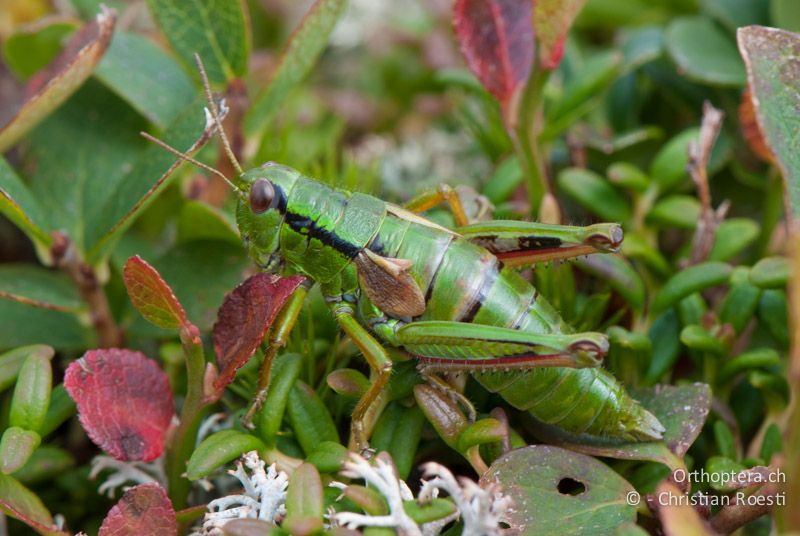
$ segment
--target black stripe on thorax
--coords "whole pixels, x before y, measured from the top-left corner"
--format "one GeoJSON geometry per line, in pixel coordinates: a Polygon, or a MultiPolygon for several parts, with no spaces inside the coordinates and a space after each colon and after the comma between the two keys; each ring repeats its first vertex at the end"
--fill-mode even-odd
{"type": "Polygon", "coordinates": [[[326,246],[331,247],[335,249],[347,257],[351,259],[355,258],[360,252],[361,248],[339,237],[334,231],[318,226],[316,222],[307,216],[288,211],[285,213],[285,222],[293,230],[301,234],[305,234],[310,238],[316,238],[326,246]]]}

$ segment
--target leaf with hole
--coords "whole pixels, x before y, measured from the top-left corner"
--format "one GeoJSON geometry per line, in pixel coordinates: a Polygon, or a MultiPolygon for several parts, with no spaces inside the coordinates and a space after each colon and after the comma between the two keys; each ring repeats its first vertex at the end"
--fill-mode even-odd
{"type": "Polygon", "coordinates": [[[496,483],[502,492],[512,499],[514,507],[508,514],[508,522],[513,533],[530,535],[557,533],[562,536],[592,534],[613,534],[617,525],[636,520],[636,507],[626,502],[626,497],[634,491],[633,487],[618,474],[601,462],[589,456],[556,447],[543,445],[533,445],[512,451],[498,458],[481,478],[482,485],[496,483]]]}

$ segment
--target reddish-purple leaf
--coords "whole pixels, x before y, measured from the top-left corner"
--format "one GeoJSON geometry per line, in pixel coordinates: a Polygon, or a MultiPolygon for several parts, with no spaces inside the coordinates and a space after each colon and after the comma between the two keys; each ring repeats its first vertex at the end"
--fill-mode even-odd
{"type": "Polygon", "coordinates": [[[508,106],[518,88],[524,86],[533,63],[534,41],[531,0],[456,0],[454,8],[454,25],[461,48],[470,69],[477,77],[488,91],[500,101],[504,108],[508,106]]]}
{"type": "Polygon", "coordinates": [[[119,460],[139,460],[148,461],[157,458],[163,451],[165,434],[173,416],[173,400],[167,376],[158,366],[156,362],[138,352],[124,349],[100,349],[89,351],[80,359],[70,364],[65,375],[64,386],[78,406],[80,422],[92,440],[105,451],[119,460]]]}
{"type": "Polygon", "coordinates": [[[130,298],[133,304],[143,317],[155,325],[163,328],[170,329],[182,327],[188,323],[184,309],[174,294],[172,290],[151,265],[138,256],[128,258],[123,271],[124,281],[130,298]]]}
{"type": "Polygon", "coordinates": [[[99,532],[99,536],[134,536],[146,534],[150,536],[175,536],[177,532],[176,516],[171,503],[164,489],[158,483],[149,483],[136,486],[126,491],[118,503],[111,509],[103,522],[99,532]]]}
{"type": "Polygon", "coordinates": [[[587,0],[533,0],[533,25],[537,38],[538,52],[540,61],[543,68],[550,70],[557,68],[560,63],[563,54],[564,44],[567,34],[573,22],[585,4],[587,0]]]}
{"type": "Polygon", "coordinates": [[[305,278],[301,276],[282,277],[265,273],[259,273],[249,278],[227,295],[218,313],[218,318],[213,328],[213,341],[220,373],[215,382],[215,387],[221,390],[232,381],[237,370],[246,363],[255,352],[284,303],[305,278]]]}

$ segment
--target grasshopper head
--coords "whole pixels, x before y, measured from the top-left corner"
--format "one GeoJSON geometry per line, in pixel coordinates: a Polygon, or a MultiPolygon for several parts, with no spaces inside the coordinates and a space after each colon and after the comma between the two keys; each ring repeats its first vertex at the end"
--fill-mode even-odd
{"type": "Polygon", "coordinates": [[[236,212],[237,224],[249,254],[256,264],[267,270],[274,270],[280,262],[279,237],[280,229],[286,210],[289,191],[299,175],[298,171],[272,162],[268,162],[260,167],[244,173],[241,177],[238,185],[243,194],[240,198],[236,212]]]}

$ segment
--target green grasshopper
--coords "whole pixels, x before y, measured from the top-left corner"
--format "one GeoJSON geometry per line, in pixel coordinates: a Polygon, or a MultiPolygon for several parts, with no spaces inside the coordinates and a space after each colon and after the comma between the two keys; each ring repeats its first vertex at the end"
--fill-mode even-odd
{"type": "MultiPolygon", "coordinates": [[[[598,364],[609,348],[606,337],[599,333],[573,333],[549,303],[515,270],[517,266],[593,253],[618,251],[623,236],[619,224],[596,224],[584,228],[514,221],[495,221],[469,224],[457,192],[445,187],[418,197],[404,208],[369,195],[331,188],[283,165],[270,162],[243,173],[221,128],[217,107],[206,84],[210,117],[239,176],[235,181],[173,149],[176,154],[223,177],[240,195],[235,218],[249,256],[262,270],[301,273],[318,286],[339,326],[364,356],[372,372],[370,385],[356,405],[352,417],[351,446],[364,448],[379,411],[376,402],[391,377],[393,363],[387,348],[400,348],[417,359],[420,372],[441,386],[445,383],[435,374],[467,370],[488,390],[498,393],[516,408],[529,411],[536,419],[573,433],[632,440],[659,440],[664,429],[660,422],[628,395],[621,384],[598,364]],[[417,214],[446,201],[459,227],[452,231],[417,214]]],[[[300,286],[285,305],[272,328],[261,380],[261,400],[268,383],[269,367],[296,320],[308,287],[300,286]]]]}

